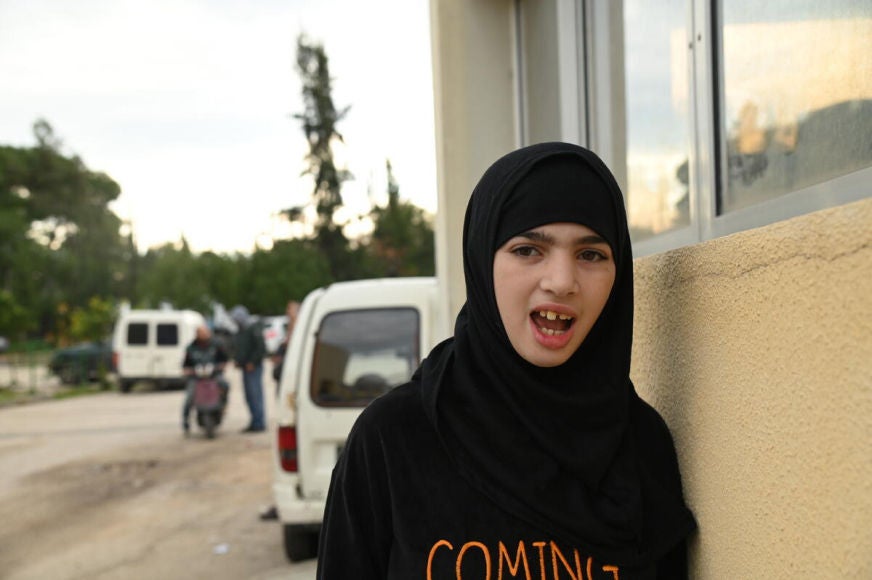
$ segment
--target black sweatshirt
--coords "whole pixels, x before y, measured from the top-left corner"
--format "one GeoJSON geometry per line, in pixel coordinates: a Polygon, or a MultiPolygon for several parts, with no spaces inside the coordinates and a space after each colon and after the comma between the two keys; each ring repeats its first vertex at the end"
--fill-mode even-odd
{"type": "MultiPolygon", "coordinates": [[[[651,568],[640,570],[617,566],[580,546],[567,544],[503,510],[467,484],[454,467],[424,411],[419,385],[413,381],[374,401],[358,418],[334,472],[319,548],[318,578],[326,580],[365,579],[465,579],[469,580],[522,578],[526,580],[679,579],[687,576],[683,541],[651,568]]],[[[652,451],[669,453],[669,448],[652,451]]]]}

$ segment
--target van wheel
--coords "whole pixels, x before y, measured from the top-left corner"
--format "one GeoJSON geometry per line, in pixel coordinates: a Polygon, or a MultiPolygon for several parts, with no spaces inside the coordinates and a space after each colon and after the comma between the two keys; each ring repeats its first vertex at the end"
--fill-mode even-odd
{"type": "Polygon", "coordinates": [[[128,393],[132,390],[133,382],[128,380],[120,380],[119,384],[119,388],[122,393],[128,393]]]}
{"type": "Polygon", "coordinates": [[[296,562],[316,557],[317,553],[318,537],[317,533],[310,530],[290,525],[283,525],[284,546],[286,555],[289,561],[296,562]]]}

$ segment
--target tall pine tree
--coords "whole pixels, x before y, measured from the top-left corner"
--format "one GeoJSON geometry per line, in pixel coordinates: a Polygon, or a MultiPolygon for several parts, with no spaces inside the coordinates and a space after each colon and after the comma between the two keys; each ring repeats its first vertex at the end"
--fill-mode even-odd
{"type": "MultiPolygon", "coordinates": [[[[330,76],[328,58],[322,45],[309,41],[301,34],[297,44],[297,69],[301,77],[304,112],[293,116],[300,120],[309,146],[309,152],[306,158],[308,166],[304,174],[311,175],[314,181],[312,200],[317,213],[315,228],[315,241],[329,263],[330,272],[336,280],[354,278],[354,262],[349,251],[349,242],[343,232],[342,225],[336,222],[335,213],[342,205],[341,187],[344,182],[352,178],[351,172],[337,166],[334,159],[332,147],[334,140],[344,141],[336,126],[347,114],[349,107],[337,111],[332,98],[332,80],[330,76]]],[[[287,212],[291,219],[301,219],[303,208],[293,208],[287,212]]]]}

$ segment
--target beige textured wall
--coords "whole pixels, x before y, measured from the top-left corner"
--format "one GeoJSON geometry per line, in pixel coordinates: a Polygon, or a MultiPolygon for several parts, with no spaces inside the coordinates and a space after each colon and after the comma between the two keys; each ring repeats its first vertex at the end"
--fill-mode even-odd
{"type": "Polygon", "coordinates": [[[858,202],[636,261],[636,313],[633,376],[640,394],[660,410],[672,429],[679,453],[687,497],[701,525],[691,550],[692,578],[872,578],[872,198],[858,202]]]}

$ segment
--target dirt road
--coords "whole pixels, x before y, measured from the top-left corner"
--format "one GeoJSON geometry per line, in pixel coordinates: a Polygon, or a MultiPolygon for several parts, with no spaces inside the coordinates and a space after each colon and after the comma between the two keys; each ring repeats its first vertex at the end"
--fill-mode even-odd
{"type": "MultiPolygon", "coordinates": [[[[216,440],[207,440],[198,434],[186,439],[180,434],[178,417],[183,395],[180,391],[113,393],[0,409],[0,579],[180,579],[199,578],[314,579],[314,561],[291,565],[283,558],[280,524],[258,519],[259,510],[271,503],[270,478],[270,433],[240,435],[239,430],[247,424],[247,413],[238,384],[232,384],[229,412],[216,440]]],[[[273,385],[264,385],[269,396],[273,385]]]]}

